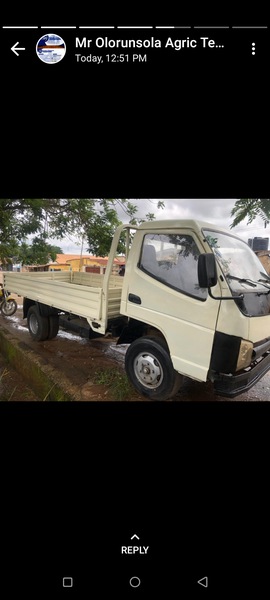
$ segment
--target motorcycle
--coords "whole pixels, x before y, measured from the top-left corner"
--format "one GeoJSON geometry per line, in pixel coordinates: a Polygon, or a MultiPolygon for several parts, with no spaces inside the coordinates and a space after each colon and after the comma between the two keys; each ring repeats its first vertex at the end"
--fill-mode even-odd
{"type": "Polygon", "coordinates": [[[0,311],[3,315],[7,316],[11,316],[12,315],[16,312],[17,308],[17,304],[15,300],[16,299],[11,298],[9,294],[10,293],[3,289],[3,284],[0,283],[0,311]]]}

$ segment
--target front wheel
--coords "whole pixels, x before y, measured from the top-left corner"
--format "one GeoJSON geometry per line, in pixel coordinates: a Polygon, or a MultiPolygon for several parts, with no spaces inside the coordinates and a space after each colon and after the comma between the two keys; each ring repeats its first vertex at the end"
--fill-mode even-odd
{"type": "Polygon", "coordinates": [[[182,376],[175,371],[171,360],[166,342],[159,338],[155,337],[143,337],[134,341],[127,350],[125,361],[125,366],[128,378],[133,387],[142,395],[153,400],[166,400],[173,397],[177,393],[181,386],[182,382],[182,376]]]}
{"type": "Polygon", "coordinates": [[[6,316],[11,316],[16,312],[17,308],[17,304],[15,300],[13,299],[7,299],[2,303],[1,308],[2,313],[6,316]]]}

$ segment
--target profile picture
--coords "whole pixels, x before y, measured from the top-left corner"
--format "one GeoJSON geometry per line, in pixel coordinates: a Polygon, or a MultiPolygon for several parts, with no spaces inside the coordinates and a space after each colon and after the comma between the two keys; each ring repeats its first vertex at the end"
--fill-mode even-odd
{"type": "Polygon", "coordinates": [[[37,56],[44,62],[49,64],[53,64],[61,61],[64,56],[66,52],[66,45],[63,39],[59,36],[55,34],[46,34],[39,39],[37,43],[36,48],[37,56]]]}

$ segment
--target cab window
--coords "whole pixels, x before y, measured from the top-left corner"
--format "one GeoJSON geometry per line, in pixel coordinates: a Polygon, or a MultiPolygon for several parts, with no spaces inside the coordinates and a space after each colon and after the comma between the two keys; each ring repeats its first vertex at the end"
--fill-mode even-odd
{"type": "Polygon", "coordinates": [[[139,267],[145,272],[162,283],[176,290],[199,299],[205,300],[207,296],[207,289],[199,288],[198,277],[198,259],[200,253],[195,241],[191,235],[173,234],[153,234],[144,235],[141,257],[139,267]]]}

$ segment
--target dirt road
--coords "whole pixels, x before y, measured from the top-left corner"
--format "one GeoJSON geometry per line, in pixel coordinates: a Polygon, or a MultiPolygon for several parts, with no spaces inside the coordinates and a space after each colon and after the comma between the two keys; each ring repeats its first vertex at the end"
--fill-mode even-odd
{"type": "MultiPolygon", "coordinates": [[[[11,317],[0,316],[0,325],[18,338],[21,342],[25,342],[28,346],[46,362],[65,375],[71,383],[86,391],[81,399],[90,400],[113,400],[106,385],[93,383],[96,377],[96,373],[102,370],[119,368],[120,372],[124,371],[124,359],[127,346],[116,346],[116,340],[109,338],[102,338],[91,341],[78,336],[61,328],[57,337],[53,339],[38,343],[33,341],[28,331],[26,320],[22,319],[22,298],[18,298],[18,311],[11,317]]],[[[182,387],[173,400],[178,401],[270,401],[270,373],[268,373],[248,392],[232,400],[214,396],[213,386],[210,382],[204,383],[199,383],[188,378],[184,378],[182,387]]],[[[130,400],[146,401],[143,397],[139,396],[135,393],[130,400]]]]}

